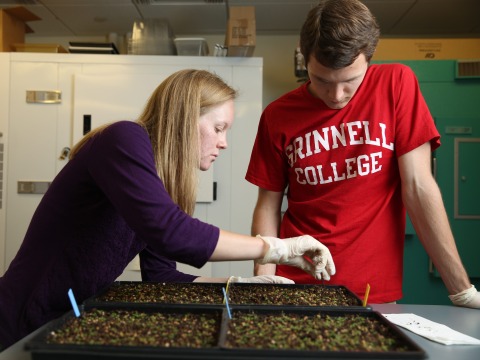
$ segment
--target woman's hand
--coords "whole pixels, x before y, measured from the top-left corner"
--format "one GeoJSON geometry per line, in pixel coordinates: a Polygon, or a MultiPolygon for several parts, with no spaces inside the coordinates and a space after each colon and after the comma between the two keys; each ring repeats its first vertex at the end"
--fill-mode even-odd
{"type": "Polygon", "coordinates": [[[335,266],[330,252],[327,247],[314,238],[308,235],[283,239],[272,237],[256,235],[270,245],[263,259],[256,261],[261,264],[271,263],[294,266],[300,268],[309,273],[317,279],[321,279],[330,280],[330,276],[335,274],[335,266]],[[304,256],[308,257],[312,261],[308,261],[304,256]]]}

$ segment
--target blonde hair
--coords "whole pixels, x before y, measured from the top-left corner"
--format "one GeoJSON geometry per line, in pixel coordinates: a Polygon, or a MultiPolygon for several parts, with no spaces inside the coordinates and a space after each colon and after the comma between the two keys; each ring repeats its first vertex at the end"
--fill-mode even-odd
{"type": "MultiPolygon", "coordinates": [[[[147,132],[151,142],[158,174],[171,198],[186,213],[192,215],[194,211],[198,184],[197,171],[200,163],[198,123],[199,117],[213,108],[237,97],[237,92],[223,81],[219,76],[204,70],[187,69],[176,72],[165,79],[154,91],[149,98],[143,111],[137,121],[147,132]]],[[[108,124],[95,129],[86,135],[74,146],[70,154],[70,160],[89,139],[97,134],[110,125],[108,124]]]]}

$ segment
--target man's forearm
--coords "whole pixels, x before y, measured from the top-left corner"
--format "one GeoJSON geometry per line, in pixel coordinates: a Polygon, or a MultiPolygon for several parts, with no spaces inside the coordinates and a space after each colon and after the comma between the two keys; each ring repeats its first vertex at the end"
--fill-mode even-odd
{"type": "Polygon", "coordinates": [[[263,265],[255,263],[254,268],[254,274],[255,276],[264,275],[274,275],[276,271],[276,265],[274,264],[265,264],[263,265]]]}
{"type": "Polygon", "coordinates": [[[460,258],[448,220],[440,192],[437,185],[432,183],[428,188],[428,196],[421,190],[417,190],[405,197],[405,201],[410,217],[424,248],[432,260],[444,283],[447,289],[450,294],[455,294],[464,290],[470,287],[470,282],[460,258]]]}
{"type": "MultiPolygon", "coordinates": [[[[271,192],[259,188],[259,196],[253,213],[251,233],[253,237],[257,235],[278,237],[279,233],[281,218],[281,206],[283,198],[283,193],[271,192]]],[[[274,275],[276,270],[276,265],[272,264],[268,264],[262,265],[255,263],[254,268],[254,275],[274,275]]]]}

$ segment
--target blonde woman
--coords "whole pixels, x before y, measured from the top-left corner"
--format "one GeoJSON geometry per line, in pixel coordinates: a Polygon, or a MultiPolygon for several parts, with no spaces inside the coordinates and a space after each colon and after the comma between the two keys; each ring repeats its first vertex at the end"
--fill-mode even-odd
{"type": "MultiPolygon", "coordinates": [[[[120,121],[97,129],[88,134],[72,149],[70,160],[54,180],[35,212],[20,250],[0,282],[0,347],[9,346],[37,328],[69,310],[68,288],[72,288],[78,301],[83,301],[114,281],[134,257],[143,250],[142,273],[146,278],[167,281],[226,281],[226,279],[207,279],[177,272],[173,261],[179,261],[199,268],[209,261],[254,259],[261,263],[290,264],[302,268],[317,278],[329,278],[336,270],[328,249],[309,236],[304,236],[282,240],[270,237],[253,237],[227,232],[193,218],[197,185],[196,170],[208,170],[221,149],[227,148],[226,133],[233,123],[235,91],[214,74],[200,70],[184,70],[173,74],[160,84],[151,96],[138,122],[120,121]],[[308,256],[311,261],[304,260],[303,255],[308,256]]],[[[283,282],[281,277],[268,276],[243,280],[256,281],[283,282]]]]}

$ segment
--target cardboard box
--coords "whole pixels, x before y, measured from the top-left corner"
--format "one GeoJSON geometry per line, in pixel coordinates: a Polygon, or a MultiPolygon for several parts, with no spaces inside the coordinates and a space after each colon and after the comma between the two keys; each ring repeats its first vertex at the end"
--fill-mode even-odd
{"type": "Polygon", "coordinates": [[[480,38],[421,38],[387,39],[381,38],[374,54],[372,60],[444,60],[469,59],[480,59],[480,38]]]}
{"type": "Polygon", "coordinates": [[[25,43],[25,34],[33,32],[33,30],[25,23],[31,21],[40,20],[40,18],[22,6],[0,9],[0,51],[5,52],[9,52],[14,51],[13,44],[18,43],[25,43]]]}
{"type": "Polygon", "coordinates": [[[12,46],[15,52],[30,52],[53,53],[68,53],[68,51],[62,46],[58,44],[47,44],[25,43],[16,43],[12,45],[12,46]]]}
{"type": "Polygon", "coordinates": [[[229,8],[229,12],[227,22],[227,28],[225,41],[225,45],[228,49],[227,52],[227,56],[252,56],[256,45],[256,31],[255,8],[254,6],[233,6],[229,8]]]}

